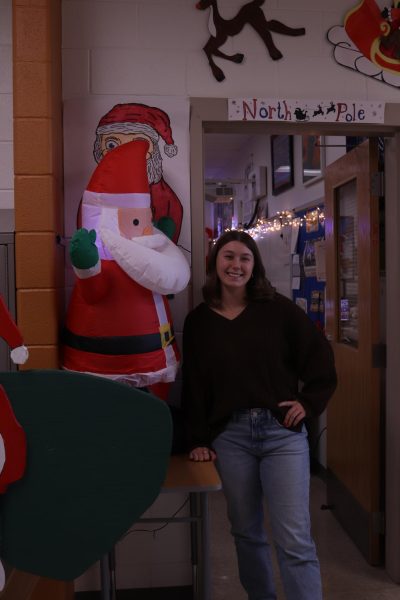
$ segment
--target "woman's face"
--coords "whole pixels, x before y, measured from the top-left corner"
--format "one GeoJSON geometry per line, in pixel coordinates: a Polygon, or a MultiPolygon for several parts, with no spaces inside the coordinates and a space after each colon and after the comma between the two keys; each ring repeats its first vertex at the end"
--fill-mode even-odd
{"type": "Polygon", "coordinates": [[[235,288],[244,288],[249,280],[252,274],[254,266],[254,255],[244,243],[237,241],[231,241],[223,246],[219,251],[216,260],[216,269],[217,275],[223,287],[234,289],[235,288]]]}

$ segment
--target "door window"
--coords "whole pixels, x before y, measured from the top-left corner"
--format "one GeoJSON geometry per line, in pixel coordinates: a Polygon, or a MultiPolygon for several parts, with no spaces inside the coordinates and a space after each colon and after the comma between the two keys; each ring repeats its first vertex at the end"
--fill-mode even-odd
{"type": "Polygon", "coordinates": [[[358,262],[357,257],[358,253],[357,236],[358,226],[357,203],[357,189],[356,180],[354,179],[336,189],[337,231],[338,283],[338,300],[339,304],[337,312],[338,316],[338,341],[357,347],[359,336],[358,311],[359,297],[358,274],[358,262]]]}

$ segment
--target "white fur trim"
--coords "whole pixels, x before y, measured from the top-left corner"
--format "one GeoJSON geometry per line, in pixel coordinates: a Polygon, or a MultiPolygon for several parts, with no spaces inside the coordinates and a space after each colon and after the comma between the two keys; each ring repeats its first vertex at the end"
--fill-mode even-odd
{"type": "Polygon", "coordinates": [[[10,356],[14,364],[24,364],[27,360],[29,356],[29,354],[28,350],[26,346],[22,345],[15,348],[11,351],[10,356]]]}
{"type": "Polygon", "coordinates": [[[0,433],[0,474],[2,471],[5,463],[6,457],[6,455],[4,441],[3,437],[0,433]]]}
{"type": "Polygon", "coordinates": [[[153,235],[139,237],[128,240],[103,227],[100,232],[101,239],[115,260],[128,276],[145,288],[163,295],[178,293],[186,287],[190,278],[190,269],[187,261],[180,249],[161,232],[155,229],[157,233],[153,235]]]}
{"type": "MultiPolygon", "coordinates": [[[[135,387],[145,387],[156,383],[163,382],[167,383],[175,381],[178,365],[178,363],[175,357],[175,362],[169,366],[158,371],[146,373],[122,374],[104,374],[89,372],[83,372],[86,374],[106,378],[113,381],[124,383],[126,383],[135,387]]],[[[69,370],[64,368],[64,370],[69,371],[69,370]]]]}
{"type": "Polygon", "coordinates": [[[149,137],[154,141],[157,142],[159,138],[159,134],[149,125],[144,123],[136,122],[133,123],[129,122],[119,122],[115,123],[111,123],[98,127],[96,132],[99,136],[109,132],[117,132],[129,134],[130,133],[143,133],[149,137]]]}
{"type": "Polygon", "coordinates": [[[164,149],[164,153],[170,158],[174,157],[177,153],[178,151],[178,147],[174,144],[165,144],[164,149]]]}
{"type": "Polygon", "coordinates": [[[74,266],[73,265],[73,269],[76,275],[79,279],[87,279],[96,275],[100,273],[101,271],[101,262],[99,259],[98,262],[94,266],[87,269],[81,269],[74,266]]]}
{"type": "Polygon", "coordinates": [[[145,192],[137,193],[103,193],[87,190],[85,190],[83,196],[83,202],[91,204],[121,208],[149,208],[151,205],[150,194],[145,192]]]}

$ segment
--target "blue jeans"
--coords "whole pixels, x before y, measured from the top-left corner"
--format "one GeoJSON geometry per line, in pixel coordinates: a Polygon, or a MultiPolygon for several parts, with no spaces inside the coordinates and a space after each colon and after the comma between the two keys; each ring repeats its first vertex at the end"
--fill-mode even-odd
{"type": "Polygon", "coordinates": [[[319,563],[310,530],[309,499],[309,452],[307,436],[304,425],[302,432],[293,432],[280,425],[267,409],[256,408],[236,411],[225,429],[212,443],[217,455],[216,465],[220,475],[227,502],[229,518],[237,552],[240,580],[248,595],[249,600],[276,600],[276,593],[272,570],[270,548],[264,528],[263,497],[266,499],[273,540],[276,550],[283,585],[287,600],[321,600],[322,596],[319,563]]]}

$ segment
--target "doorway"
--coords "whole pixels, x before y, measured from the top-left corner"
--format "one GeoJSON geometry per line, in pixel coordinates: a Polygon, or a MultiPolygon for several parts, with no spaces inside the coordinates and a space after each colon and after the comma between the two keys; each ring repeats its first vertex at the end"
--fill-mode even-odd
{"type": "MultiPolygon", "coordinates": [[[[278,134],[316,133],[304,125],[300,126],[277,123],[240,123],[227,121],[227,101],[222,99],[194,99],[193,104],[191,126],[191,143],[192,159],[191,163],[192,195],[192,221],[196,226],[192,226],[193,258],[192,256],[194,301],[195,305],[200,299],[200,290],[204,277],[205,270],[200,250],[203,246],[202,228],[200,224],[204,224],[203,205],[203,168],[204,134],[212,131],[256,134],[262,131],[271,135],[278,134]]],[[[387,521],[391,523],[391,535],[388,531],[386,546],[386,567],[393,578],[400,581],[400,565],[398,556],[394,554],[393,535],[394,526],[400,533],[400,522],[393,509],[387,512],[387,521]]],[[[388,138],[388,162],[393,165],[397,165],[399,159],[397,151],[399,143],[398,137],[393,126],[385,124],[381,132],[393,140],[388,138]]],[[[396,413],[393,383],[398,384],[398,375],[392,369],[388,376],[387,411],[391,414],[396,413]]],[[[396,500],[400,501],[400,484],[393,480],[394,455],[388,461],[387,468],[391,474],[391,485],[386,484],[386,489],[390,496],[389,504],[393,502],[393,492],[398,493],[396,500]]],[[[386,191],[387,201],[386,215],[396,204],[393,200],[398,188],[398,182],[391,179],[389,187],[386,191]]],[[[343,132],[343,126],[334,127],[334,135],[353,134],[377,135],[378,131],[373,127],[363,132],[347,129],[343,132]]],[[[397,263],[397,259],[391,260],[388,265],[388,275],[391,281],[388,285],[388,290],[396,290],[396,285],[393,281],[393,268],[397,263]]],[[[389,231],[387,235],[387,242],[399,248],[393,231],[389,231]]],[[[389,445],[398,449],[397,441],[389,435],[389,445]]],[[[388,299],[389,312],[394,310],[393,301],[388,299]]],[[[397,344],[393,337],[387,347],[397,344]]],[[[321,127],[321,133],[332,133],[332,126],[329,132],[325,131],[321,127]]],[[[398,211],[394,210],[397,218],[398,211]]],[[[388,436],[385,443],[388,444],[388,436]]],[[[390,362],[388,357],[388,367],[390,362]]]]}

